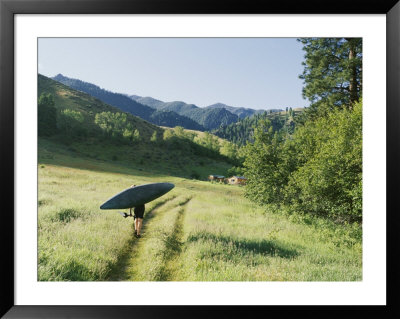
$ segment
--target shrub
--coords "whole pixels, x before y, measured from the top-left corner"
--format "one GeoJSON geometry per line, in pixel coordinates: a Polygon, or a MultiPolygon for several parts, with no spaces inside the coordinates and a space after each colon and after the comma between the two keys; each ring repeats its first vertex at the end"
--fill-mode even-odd
{"type": "MultiPolygon", "coordinates": [[[[312,157],[302,166],[291,175],[290,180],[286,188],[286,201],[296,209],[319,215],[326,215],[341,220],[360,221],[362,214],[362,115],[361,104],[357,104],[353,111],[345,110],[339,110],[331,113],[328,117],[318,120],[312,124],[320,133],[315,138],[317,147],[312,157]]],[[[306,124],[303,130],[309,129],[306,124]]]]}
{"type": "Polygon", "coordinates": [[[191,175],[190,173],[190,178],[199,180],[200,178],[200,174],[198,172],[194,171],[192,171],[191,175]]]}
{"type": "Polygon", "coordinates": [[[325,116],[312,120],[306,121],[303,126],[297,127],[293,135],[286,137],[274,131],[269,122],[263,122],[255,131],[255,140],[253,144],[248,144],[245,149],[244,173],[248,179],[246,187],[246,196],[261,204],[285,204],[289,210],[332,218],[340,222],[349,221],[361,221],[362,217],[362,106],[361,102],[354,105],[353,109],[337,109],[332,111],[325,116]]]}

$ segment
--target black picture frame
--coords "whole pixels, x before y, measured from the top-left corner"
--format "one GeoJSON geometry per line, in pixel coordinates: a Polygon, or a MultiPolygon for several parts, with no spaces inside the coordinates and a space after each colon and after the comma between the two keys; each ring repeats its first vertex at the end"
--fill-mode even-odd
{"type": "Polygon", "coordinates": [[[2,246],[1,253],[1,303],[0,314],[6,318],[144,318],[175,317],[246,316],[258,314],[273,316],[297,315],[297,317],[322,315],[346,318],[361,315],[370,315],[381,318],[393,318],[400,315],[395,291],[400,281],[395,273],[397,264],[395,257],[398,242],[398,236],[395,228],[398,220],[396,213],[400,212],[396,184],[399,179],[398,167],[400,162],[399,148],[400,124],[400,63],[400,3],[396,0],[347,0],[261,1],[224,1],[140,0],[54,0],[50,1],[36,0],[0,0],[0,143],[1,148],[0,163],[1,184],[8,186],[1,192],[2,229],[0,233],[2,246]],[[14,177],[15,171],[14,136],[14,16],[17,14],[144,14],[148,13],[157,14],[315,14],[385,14],[387,19],[387,87],[386,124],[387,212],[387,306],[382,306],[203,306],[27,306],[15,305],[14,300],[15,291],[14,284],[14,177]]]}

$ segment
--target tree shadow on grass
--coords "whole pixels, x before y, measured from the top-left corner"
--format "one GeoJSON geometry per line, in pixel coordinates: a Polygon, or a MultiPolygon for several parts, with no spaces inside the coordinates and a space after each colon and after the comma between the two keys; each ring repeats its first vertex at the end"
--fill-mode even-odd
{"type": "Polygon", "coordinates": [[[257,254],[274,256],[289,259],[297,257],[300,253],[296,250],[292,248],[286,247],[282,244],[275,240],[266,240],[264,239],[255,241],[243,238],[237,238],[209,233],[207,232],[201,232],[189,236],[187,240],[188,243],[202,240],[203,241],[211,241],[216,244],[220,243],[220,244],[233,246],[236,250],[241,250],[248,253],[253,253],[257,254]]]}

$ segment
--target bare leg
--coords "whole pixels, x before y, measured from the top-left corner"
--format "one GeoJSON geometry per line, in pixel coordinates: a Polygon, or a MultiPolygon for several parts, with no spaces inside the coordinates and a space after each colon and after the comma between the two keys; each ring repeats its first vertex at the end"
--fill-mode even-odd
{"type": "MultiPolygon", "coordinates": [[[[137,219],[134,219],[134,223],[135,233],[136,235],[137,225],[137,219]]],[[[130,216],[132,216],[131,207],[130,209],[130,216]]]]}
{"type": "Polygon", "coordinates": [[[139,223],[138,218],[135,218],[134,222],[135,230],[135,234],[139,233],[138,232],[138,225],[139,223]]]}
{"type": "Polygon", "coordinates": [[[138,218],[136,219],[137,221],[137,226],[136,231],[137,229],[137,234],[140,235],[141,227],[142,229],[143,220],[142,218],[138,218]]]}

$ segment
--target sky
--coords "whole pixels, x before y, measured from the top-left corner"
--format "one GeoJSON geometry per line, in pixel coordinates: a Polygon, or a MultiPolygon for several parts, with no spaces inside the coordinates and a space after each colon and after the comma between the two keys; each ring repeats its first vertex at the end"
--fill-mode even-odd
{"type": "Polygon", "coordinates": [[[264,109],[309,106],[308,101],[303,99],[302,94],[303,83],[299,76],[303,70],[304,51],[301,44],[294,38],[39,38],[38,55],[38,72],[43,75],[52,77],[60,73],[66,76],[95,84],[110,91],[132,95],[149,96],[166,102],[175,101],[182,101],[202,107],[217,103],[223,103],[231,106],[264,109]]]}

